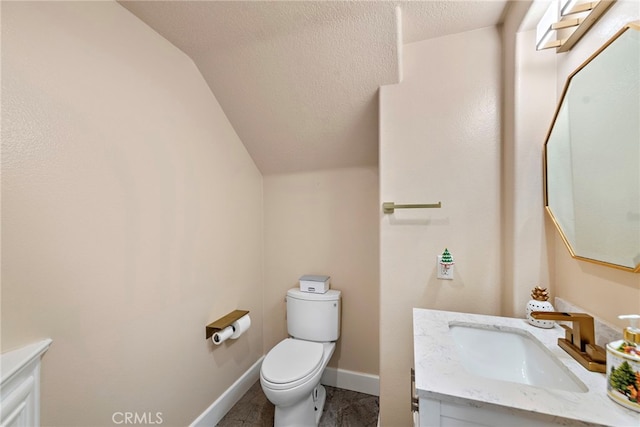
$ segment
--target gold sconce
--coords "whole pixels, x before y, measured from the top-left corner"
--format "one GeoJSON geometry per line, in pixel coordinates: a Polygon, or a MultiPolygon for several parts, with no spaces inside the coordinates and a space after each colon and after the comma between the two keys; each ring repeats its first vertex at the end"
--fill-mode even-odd
{"type": "Polygon", "coordinates": [[[582,0],[554,0],[538,23],[536,31],[536,49],[539,50],[551,48],[556,48],[556,53],[568,52],[582,37],[599,18],[616,0],[580,1],[582,0]]]}

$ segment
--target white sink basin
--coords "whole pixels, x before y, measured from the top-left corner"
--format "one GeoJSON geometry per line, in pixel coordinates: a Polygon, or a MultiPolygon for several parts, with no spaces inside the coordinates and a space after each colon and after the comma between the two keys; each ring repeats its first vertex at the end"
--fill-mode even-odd
{"type": "Polygon", "coordinates": [[[541,343],[527,331],[515,328],[487,326],[453,322],[449,324],[450,331],[457,348],[461,363],[468,373],[492,379],[514,382],[535,386],[575,392],[587,392],[588,388],[572,373],[541,343]]]}

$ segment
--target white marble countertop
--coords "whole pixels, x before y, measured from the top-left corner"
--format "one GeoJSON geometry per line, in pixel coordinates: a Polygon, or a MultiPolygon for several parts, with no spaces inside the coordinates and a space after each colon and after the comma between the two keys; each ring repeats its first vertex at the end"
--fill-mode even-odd
{"type": "Polygon", "coordinates": [[[606,395],[606,375],[588,371],[557,345],[557,337],[564,337],[564,329],[557,325],[552,329],[543,329],[532,326],[524,319],[500,317],[414,308],[413,312],[415,380],[418,397],[478,407],[495,405],[512,410],[534,412],[553,422],[566,425],[576,424],[583,425],[640,426],[640,414],[616,404],[606,395]],[[462,322],[522,329],[530,333],[541,342],[577,377],[587,386],[588,392],[572,392],[490,379],[467,373],[458,358],[457,349],[449,330],[449,322],[462,322]]]}
{"type": "Polygon", "coordinates": [[[39,357],[48,349],[52,342],[52,339],[47,339],[27,345],[23,347],[0,354],[0,386],[2,386],[18,373],[33,360],[39,357]]]}

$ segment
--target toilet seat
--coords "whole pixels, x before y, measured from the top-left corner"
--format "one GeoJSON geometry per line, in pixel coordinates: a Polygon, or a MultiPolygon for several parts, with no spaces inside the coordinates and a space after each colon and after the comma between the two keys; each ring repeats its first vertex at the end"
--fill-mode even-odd
{"type": "Polygon", "coordinates": [[[267,381],[270,388],[277,389],[282,389],[294,387],[305,382],[308,378],[313,376],[322,366],[324,347],[321,343],[288,338],[277,344],[267,355],[262,363],[261,372],[262,378],[267,381]]]}

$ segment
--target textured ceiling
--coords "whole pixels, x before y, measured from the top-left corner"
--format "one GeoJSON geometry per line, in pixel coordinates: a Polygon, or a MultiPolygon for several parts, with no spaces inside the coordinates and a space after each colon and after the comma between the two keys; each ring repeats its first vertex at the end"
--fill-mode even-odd
{"type": "Polygon", "coordinates": [[[390,2],[384,1],[119,1],[122,5],[191,57],[201,72],[262,174],[284,173],[345,167],[378,165],[378,112],[377,91],[379,86],[399,82],[398,31],[395,7],[400,6],[402,19],[402,42],[407,43],[498,24],[502,20],[507,0],[390,2]]]}

